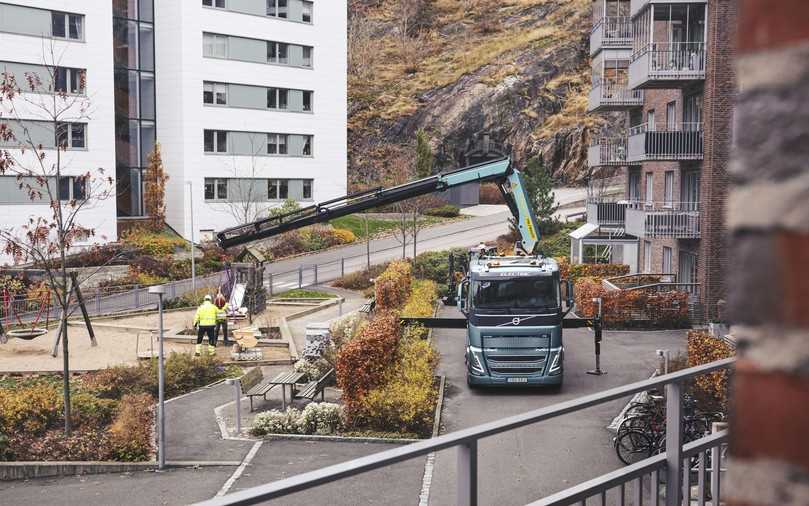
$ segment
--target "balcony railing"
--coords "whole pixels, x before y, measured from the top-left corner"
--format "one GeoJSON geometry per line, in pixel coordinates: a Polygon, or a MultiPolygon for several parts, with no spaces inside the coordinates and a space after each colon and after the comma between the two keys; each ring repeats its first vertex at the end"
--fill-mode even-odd
{"type": "Polygon", "coordinates": [[[629,202],[625,201],[618,201],[601,198],[589,198],[586,203],[587,217],[587,222],[596,225],[607,227],[624,227],[625,221],[625,215],[629,202]]]}
{"type": "Polygon", "coordinates": [[[599,19],[593,26],[590,37],[590,54],[594,55],[604,48],[630,48],[632,45],[633,31],[631,19],[626,16],[607,16],[599,19]]]}
{"type": "Polygon", "coordinates": [[[629,88],[638,88],[673,87],[674,81],[680,81],[684,84],[691,81],[705,79],[705,66],[706,58],[704,42],[677,42],[667,43],[653,42],[633,54],[629,69],[629,88]]]}
{"type": "MultiPolygon", "coordinates": [[[[198,504],[208,506],[247,505],[287,496],[291,494],[446,449],[457,448],[455,483],[457,505],[478,505],[478,460],[487,456],[478,451],[479,440],[535,424],[653,389],[665,388],[665,449],[662,453],[552,495],[531,504],[549,506],[557,506],[588,503],[589,498],[602,498],[600,504],[606,504],[607,493],[617,489],[617,506],[659,504],[662,495],[666,506],[690,506],[692,499],[692,482],[698,486],[697,500],[702,505],[707,494],[706,485],[710,484],[711,504],[720,504],[722,496],[720,473],[722,469],[722,447],[727,443],[728,431],[724,430],[687,443],[684,442],[682,394],[685,382],[695,377],[733,367],[736,358],[729,358],[566,401],[550,406],[443,435],[435,438],[392,449],[208,500],[198,504]],[[626,499],[626,488],[631,486],[632,498],[626,499]],[[696,468],[696,480],[691,482],[696,468]],[[649,502],[643,501],[644,494],[649,502]]],[[[498,484],[496,473],[486,483],[498,484]]],[[[537,479],[543,470],[537,469],[537,479]]]]}
{"type": "Polygon", "coordinates": [[[631,205],[626,211],[625,229],[627,233],[640,238],[660,238],[693,239],[700,238],[700,214],[698,202],[639,202],[631,205]]]}
{"type": "Polygon", "coordinates": [[[597,111],[605,111],[631,107],[638,107],[643,106],[644,96],[642,90],[635,90],[629,89],[627,83],[606,79],[598,79],[594,83],[589,95],[588,111],[592,112],[597,111]]]}
{"type": "Polygon", "coordinates": [[[701,123],[684,123],[661,130],[649,130],[648,125],[645,124],[631,128],[629,132],[627,161],[636,162],[656,160],[670,161],[691,160],[699,160],[703,158],[703,132],[701,123]]]}
{"type": "Polygon", "coordinates": [[[597,139],[592,143],[588,149],[588,164],[590,167],[627,165],[628,160],[627,155],[627,140],[624,136],[620,138],[603,138],[597,139]]]}

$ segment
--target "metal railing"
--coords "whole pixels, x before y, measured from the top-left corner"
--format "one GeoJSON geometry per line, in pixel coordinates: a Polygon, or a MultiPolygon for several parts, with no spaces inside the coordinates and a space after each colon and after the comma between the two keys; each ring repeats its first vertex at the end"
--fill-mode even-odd
{"type": "Polygon", "coordinates": [[[632,162],[638,162],[652,160],[699,160],[703,158],[704,148],[702,123],[691,122],[668,126],[660,130],[651,130],[647,123],[630,128],[629,132],[627,161],[632,162]]]}
{"type": "Polygon", "coordinates": [[[605,16],[597,20],[593,25],[590,37],[590,49],[591,55],[596,54],[601,48],[632,47],[633,31],[631,19],[626,16],[605,16]]]}
{"type": "Polygon", "coordinates": [[[630,203],[626,201],[619,201],[602,198],[589,198],[586,203],[587,215],[587,222],[595,225],[611,227],[624,227],[626,210],[630,203]]]}
{"type": "Polygon", "coordinates": [[[628,83],[624,80],[620,80],[599,78],[594,81],[589,95],[588,104],[588,110],[593,111],[601,109],[619,108],[626,107],[638,107],[643,105],[644,95],[642,90],[633,90],[628,88],[628,83]]]}
{"type": "MultiPolygon", "coordinates": [[[[721,452],[715,451],[728,440],[726,430],[683,445],[683,383],[691,378],[712,372],[731,368],[736,358],[730,358],[623,386],[454,432],[431,439],[345,462],[209,500],[198,504],[209,506],[250,505],[284,496],[446,449],[457,448],[456,484],[457,505],[476,505],[478,501],[478,457],[478,442],[485,438],[556,418],[656,388],[665,387],[666,409],[665,451],[658,455],[552,495],[533,504],[549,506],[582,504],[590,497],[604,497],[614,487],[624,491],[628,483],[636,483],[636,500],[644,490],[642,477],[651,475],[655,498],[650,504],[659,504],[659,480],[665,480],[664,492],[665,504],[671,506],[689,505],[691,497],[690,477],[692,472],[691,456],[701,455],[698,482],[703,485],[709,476],[715,505],[722,499],[719,475],[721,452]],[[706,451],[714,455],[710,468],[706,464],[706,451]]],[[[621,493],[619,505],[629,504],[621,493]]]]}
{"type": "Polygon", "coordinates": [[[626,165],[628,161],[627,152],[627,137],[619,137],[617,138],[600,138],[595,140],[588,148],[588,164],[590,167],[626,165]]]}
{"type": "Polygon", "coordinates": [[[705,79],[706,60],[705,43],[701,42],[652,42],[634,53],[630,65],[630,87],[635,88],[648,84],[653,81],[694,80],[705,79]]]}
{"type": "Polygon", "coordinates": [[[679,239],[700,238],[700,202],[638,202],[629,207],[626,211],[626,220],[625,225],[627,233],[637,237],[654,238],[674,238],[679,239]]]}

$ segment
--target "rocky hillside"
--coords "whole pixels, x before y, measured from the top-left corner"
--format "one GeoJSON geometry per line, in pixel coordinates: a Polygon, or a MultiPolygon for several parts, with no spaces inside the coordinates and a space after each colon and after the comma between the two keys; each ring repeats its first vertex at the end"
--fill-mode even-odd
{"type": "Polygon", "coordinates": [[[591,0],[350,0],[349,67],[349,111],[351,178],[355,181],[367,180],[394,158],[411,154],[417,130],[424,129],[429,135],[440,166],[451,167],[465,163],[476,141],[486,136],[521,163],[541,153],[558,182],[582,182],[587,175],[587,145],[591,131],[600,127],[598,117],[585,114],[590,74],[588,50],[591,0]]]}

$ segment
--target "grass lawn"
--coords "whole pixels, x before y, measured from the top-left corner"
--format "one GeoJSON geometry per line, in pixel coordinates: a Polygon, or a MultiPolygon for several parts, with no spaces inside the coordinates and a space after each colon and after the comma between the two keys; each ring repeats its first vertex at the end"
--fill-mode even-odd
{"type": "MultiPolygon", "coordinates": [[[[346,216],[334,219],[329,222],[335,228],[347,229],[353,232],[357,238],[365,238],[365,223],[362,214],[353,214],[346,216]]],[[[372,237],[395,230],[398,225],[398,220],[394,219],[387,219],[372,217],[368,219],[368,228],[369,232],[372,237]]],[[[446,218],[427,216],[420,218],[420,222],[426,225],[432,225],[450,220],[454,220],[458,218],[446,218]]]]}
{"type": "Polygon", "coordinates": [[[338,296],[332,293],[321,291],[305,289],[294,289],[282,293],[274,297],[275,298],[301,299],[316,298],[335,298],[338,296]]]}

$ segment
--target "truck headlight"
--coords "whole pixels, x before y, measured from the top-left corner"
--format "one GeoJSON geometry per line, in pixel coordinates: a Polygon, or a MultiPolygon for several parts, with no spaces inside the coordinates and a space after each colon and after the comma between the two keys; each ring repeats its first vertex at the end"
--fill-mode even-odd
{"type": "Polygon", "coordinates": [[[559,371],[561,368],[563,352],[563,349],[561,349],[555,353],[548,372],[553,373],[559,371]]]}
{"type": "Polygon", "coordinates": [[[473,372],[480,374],[485,374],[485,368],[483,364],[482,349],[470,346],[468,349],[469,364],[473,372]]]}

